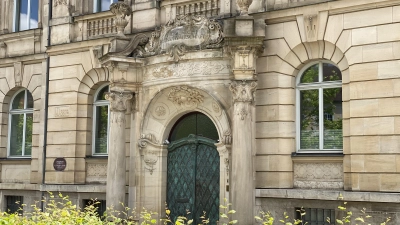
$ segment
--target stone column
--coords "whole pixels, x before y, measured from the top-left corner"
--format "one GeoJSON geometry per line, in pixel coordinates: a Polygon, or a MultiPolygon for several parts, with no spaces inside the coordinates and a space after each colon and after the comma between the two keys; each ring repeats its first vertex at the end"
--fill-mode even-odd
{"type": "Polygon", "coordinates": [[[125,114],[131,106],[129,101],[133,96],[131,92],[120,90],[118,91],[112,91],[106,94],[106,99],[110,101],[110,113],[109,148],[108,161],[107,176],[106,199],[107,207],[112,207],[117,210],[122,211],[124,208],[121,203],[125,203],[126,167],[125,130],[126,125],[125,114]]]}
{"type": "Polygon", "coordinates": [[[239,220],[239,224],[248,225],[253,224],[254,220],[253,210],[255,201],[254,196],[255,188],[254,190],[253,159],[253,143],[254,137],[253,133],[254,125],[254,104],[252,104],[254,99],[253,95],[257,85],[255,81],[248,80],[250,81],[234,81],[231,83],[230,90],[232,91],[234,104],[233,108],[234,112],[233,118],[232,147],[232,169],[231,190],[231,196],[233,207],[236,211],[233,218],[239,220]]]}

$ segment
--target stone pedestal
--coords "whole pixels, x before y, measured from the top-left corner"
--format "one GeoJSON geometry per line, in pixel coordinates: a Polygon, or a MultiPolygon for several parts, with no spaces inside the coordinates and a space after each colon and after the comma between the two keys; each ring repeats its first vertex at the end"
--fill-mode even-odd
{"type": "Polygon", "coordinates": [[[125,136],[125,126],[126,128],[125,114],[130,106],[129,101],[133,97],[132,93],[124,91],[112,91],[106,94],[106,99],[110,101],[110,113],[109,120],[110,118],[109,143],[108,163],[107,172],[107,178],[106,197],[107,207],[112,207],[116,210],[123,211],[124,207],[121,203],[125,204],[126,161],[125,136]]]}

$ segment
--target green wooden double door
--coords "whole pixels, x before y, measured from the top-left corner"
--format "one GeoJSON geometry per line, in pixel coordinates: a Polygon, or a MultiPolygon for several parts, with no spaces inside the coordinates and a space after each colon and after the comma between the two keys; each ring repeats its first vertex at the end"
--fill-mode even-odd
{"type": "MultiPolygon", "coordinates": [[[[178,216],[185,216],[189,219],[194,219],[193,224],[200,224],[202,219],[210,219],[210,224],[216,224],[219,219],[220,189],[220,157],[215,145],[217,136],[215,136],[216,129],[213,127],[205,134],[189,131],[193,133],[183,138],[180,137],[176,139],[173,135],[176,130],[172,131],[171,143],[168,147],[167,182],[167,200],[168,206],[171,212],[170,218],[175,221],[178,216]]],[[[196,117],[196,126],[204,126],[204,120],[209,120],[204,114],[196,113],[188,115],[181,120],[176,124],[182,123],[186,117],[196,117]]],[[[179,130],[179,125],[174,127],[179,130]]],[[[186,126],[182,126],[186,130],[186,126]]]]}

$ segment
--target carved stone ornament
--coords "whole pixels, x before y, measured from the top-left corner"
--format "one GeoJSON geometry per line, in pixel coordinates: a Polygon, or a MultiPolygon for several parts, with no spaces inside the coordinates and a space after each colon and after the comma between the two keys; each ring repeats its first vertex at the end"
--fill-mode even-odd
{"type": "Polygon", "coordinates": [[[256,89],[257,85],[258,84],[254,81],[249,82],[245,81],[237,82],[238,81],[233,81],[230,85],[229,89],[231,90],[233,97],[234,102],[253,102],[254,100],[254,93],[256,89]]]}
{"type": "Polygon", "coordinates": [[[133,98],[133,96],[131,92],[118,92],[112,91],[108,93],[106,93],[105,97],[110,103],[110,109],[111,111],[122,112],[126,112],[130,105],[129,102],[129,100],[133,98]]]}
{"type": "Polygon", "coordinates": [[[155,80],[168,78],[175,77],[188,77],[197,76],[212,75],[229,74],[231,68],[227,61],[219,61],[213,60],[215,61],[191,62],[183,62],[178,64],[174,64],[158,66],[150,67],[146,72],[144,77],[146,81],[151,80],[155,80]]]}
{"type": "Polygon", "coordinates": [[[148,43],[145,47],[145,51],[144,56],[168,53],[174,61],[179,61],[187,50],[199,50],[209,48],[217,48],[222,46],[223,37],[221,25],[214,20],[210,20],[204,16],[186,15],[178,15],[175,19],[168,22],[168,23],[152,33],[148,43]]]}
{"type": "Polygon", "coordinates": [[[243,16],[248,15],[248,10],[250,5],[252,4],[253,0],[237,0],[237,5],[239,6],[240,10],[240,15],[243,16]]]}
{"type": "Polygon", "coordinates": [[[112,3],[110,6],[110,10],[115,16],[115,22],[114,20],[115,25],[117,28],[117,34],[121,36],[125,36],[124,34],[124,30],[128,23],[128,20],[125,19],[126,16],[130,16],[132,13],[132,9],[129,4],[119,1],[115,3],[112,3]]]}
{"type": "Polygon", "coordinates": [[[54,4],[53,2],[54,7],[57,7],[59,5],[68,5],[68,4],[67,0],[54,0],[54,4]]]}
{"type": "Polygon", "coordinates": [[[144,168],[150,172],[150,175],[152,175],[155,169],[154,165],[155,166],[158,160],[157,153],[156,151],[152,151],[148,149],[147,148],[148,144],[152,145],[154,147],[159,146],[159,142],[158,141],[153,134],[149,133],[150,134],[142,134],[140,139],[138,141],[138,145],[143,156],[143,162],[145,163],[145,167],[144,168]]]}
{"type": "Polygon", "coordinates": [[[181,106],[190,107],[195,107],[197,106],[204,101],[204,97],[198,90],[191,88],[187,86],[179,86],[177,87],[173,87],[168,95],[168,99],[177,105],[181,106]]]}
{"type": "Polygon", "coordinates": [[[223,141],[225,145],[231,145],[232,143],[232,135],[230,131],[228,130],[224,132],[224,139],[223,141]]]}
{"type": "Polygon", "coordinates": [[[329,162],[331,163],[294,163],[294,186],[298,188],[319,189],[342,189],[344,184],[343,183],[343,163],[329,162]]]}

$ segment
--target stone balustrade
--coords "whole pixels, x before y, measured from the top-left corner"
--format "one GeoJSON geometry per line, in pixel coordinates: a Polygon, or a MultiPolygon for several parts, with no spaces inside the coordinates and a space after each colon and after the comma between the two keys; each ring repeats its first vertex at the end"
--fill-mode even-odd
{"type": "Polygon", "coordinates": [[[97,19],[87,20],[87,36],[88,38],[92,38],[97,36],[109,34],[115,34],[117,33],[117,29],[114,23],[114,18],[112,17],[108,17],[110,18],[101,18],[97,19]]]}
{"type": "Polygon", "coordinates": [[[203,15],[208,17],[215,16],[219,15],[220,11],[220,5],[219,7],[220,1],[218,0],[209,0],[207,1],[201,1],[188,4],[177,5],[176,8],[176,15],[203,15]]]}

